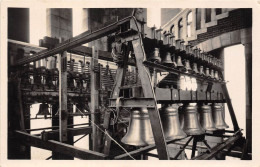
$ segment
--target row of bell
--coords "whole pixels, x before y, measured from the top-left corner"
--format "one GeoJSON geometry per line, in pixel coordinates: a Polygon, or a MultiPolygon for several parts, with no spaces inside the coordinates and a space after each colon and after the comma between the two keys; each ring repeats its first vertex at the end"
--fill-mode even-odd
{"type": "MultiPolygon", "coordinates": [[[[48,115],[52,115],[51,114],[49,110],[50,107],[49,106],[47,103],[43,103],[39,105],[39,109],[37,115],[36,113],[36,118],[38,118],[38,116],[42,116],[46,119],[48,115]]],[[[80,104],[76,104],[76,109],[74,113],[72,114],[75,115],[79,115],[83,116],[88,112],[85,112],[89,110],[89,109],[87,105],[80,104]]],[[[57,113],[54,115],[58,115],[59,110],[58,112],[57,110],[57,113]]],[[[72,109],[74,108],[70,109],[70,110],[74,110],[72,109]]]]}
{"type": "Polygon", "coordinates": [[[169,53],[171,52],[167,52],[162,61],[159,55],[159,49],[157,48],[155,48],[155,50],[150,58],[151,61],[155,61],[160,62],[163,64],[167,65],[171,65],[179,69],[188,71],[189,72],[203,76],[205,76],[214,79],[219,80],[221,79],[218,74],[218,71],[213,69],[209,70],[211,69],[207,68],[207,66],[204,73],[204,66],[203,68],[202,64],[198,70],[197,63],[194,62],[191,68],[190,62],[189,60],[185,60],[184,66],[182,62],[181,56],[178,56],[177,59],[176,63],[175,61],[175,56],[173,56],[169,53]],[[173,61],[172,59],[173,57],[173,61]]]}
{"type": "MultiPolygon", "coordinates": [[[[228,126],[225,122],[223,112],[223,107],[218,104],[213,104],[212,107],[205,104],[198,107],[199,113],[197,110],[197,106],[186,104],[178,109],[178,105],[174,104],[172,105],[167,105],[161,108],[160,113],[161,120],[165,138],[167,140],[183,139],[188,135],[201,135],[205,133],[205,131],[213,131],[228,128],[228,126]],[[181,110],[180,115],[178,114],[181,110]]],[[[128,145],[139,146],[144,146],[149,145],[154,143],[154,140],[147,108],[134,108],[131,113],[130,123],[126,135],[122,138],[121,142],[128,145]]]]}

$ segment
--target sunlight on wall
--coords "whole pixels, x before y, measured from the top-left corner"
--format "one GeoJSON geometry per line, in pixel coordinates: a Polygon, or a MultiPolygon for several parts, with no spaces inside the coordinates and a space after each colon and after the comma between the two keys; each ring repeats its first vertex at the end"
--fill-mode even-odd
{"type": "Polygon", "coordinates": [[[28,43],[32,44],[39,45],[39,39],[42,39],[47,34],[46,31],[46,19],[47,21],[46,14],[46,8],[40,8],[37,6],[30,8],[30,42],[28,43]]]}
{"type": "MultiPolygon", "coordinates": [[[[242,45],[236,45],[234,46],[228,47],[224,49],[225,65],[225,80],[228,81],[227,86],[227,88],[229,92],[231,100],[237,119],[240,128],[244,129],[243,134],[246,134],[245,123],[246,114],[245,116],[246,108],[246,106],[245,101],[246,103],[245,94],[246,93],[245,86],[245,63],[244,50],[244,46],[242,45]]],[[[226,114],[225,112],[226,118],[226,123],[231,127],[228,129],[233,129],[232,123],[228,111],[227,104],[226,107],[226,114]]]]}

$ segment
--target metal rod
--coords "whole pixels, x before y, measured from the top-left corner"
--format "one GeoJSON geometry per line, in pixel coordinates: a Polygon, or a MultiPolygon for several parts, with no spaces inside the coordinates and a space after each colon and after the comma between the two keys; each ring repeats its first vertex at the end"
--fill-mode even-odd
{"type": "MultiPolygon", "coordinates": [[[[35,131],[49,129],[55,128],[59,128],[59,126],[54,126],[50,127],[41,128],[31,129],[24,129],[27,131],[35,131]]],[[[70,127],[85,125],[90,125],[90,123],[84,123],[80,124],[73,124],[67,126],[70,127]]]]}

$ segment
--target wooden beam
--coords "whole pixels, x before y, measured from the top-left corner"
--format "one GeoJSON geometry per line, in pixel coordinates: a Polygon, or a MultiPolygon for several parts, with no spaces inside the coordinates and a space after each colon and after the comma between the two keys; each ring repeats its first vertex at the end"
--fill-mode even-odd
{"type": "MultiPolygon", "coordinates": [[[[91,112],[95,112],[98,110],[99,106],[99,87],[100,83],[98,79],[98,72],[94,69],[98,67],[98,60],[99,56],[98,52],[95,47],[94,45],[92,48],[92,56],[90,64],[91,80],[90,87],[91,85],[91,104],[90,106],[91,112]]],[[[100,118],[98,118],[97,114],[91,114],[91,118],[92,132],[91,136],[92,140],[92,150],[95,151],[99,151],[99,146],[100,142],[99,133],[97,127],[100,123],[100,118]]]]}
{"type": "MultiPolygon", "coordinates": [[[[72,128],[68,128],[67,130],[68,136],[75,136],[88,134],[92,133],[92,127],[88,126],[88,127],[72,128]]],[[[42,134],[42,139],[46,141],[48,140],[52,140],[57,138],[58,135],[59,137],[59,130],[55,130],[46,132],[44,131],[42,134]]]]}
{"type": "Polygon", "coordinates": [[[67,40],[59,44],[54,48],[50,50],[44,50],[37,53],[29,57],[25,57],[19,60],[14,64],[17,65],[21,65],[36,61],[42,59],[71,49],[81,45],[95,40],[110,34],[117,31],[120,25],[131,20],[132,19],[132,15],[121,20],[111,24],[107,26],[97,30],[91,31],[87,31],[74,37],[67,40]]]}
{"type": "Polygon", "coordinates": [[[170,159],[169,158],[168,151],[166,146],[164,134],[162,128],[161,120],[160,117],[159,112],[157,108],[157,103],[154,91],[152,87],[151,78],[150,79],[149,69],[145,67],[143,63],[144,59],[146,59],[144,49],[143,51],[141,38],[142,37],[138,36],[137,40],[132,41],[133,46],[136,60],[136,64],[139,74],[141,81],[141,83],[145,98],[153,98],[154,102],[155,108],[148,108],[148,111],[151,124],[154,138],[156,145],[158,153],[159,159],[164,160],[170,159]]]}
{"type": "Polygon", "coordinates": [[[225,97],[227,104],[230,115],[234,129],[234,131],[238,131],[239,129],[239,127],[236,117],[231,101],[226,85],[227,84],[222,84],[222,87],[223,93],[225,97]]]}
{"type": "Polygon", "coordinates": [[[60,61],[59,80],[59,128],[60,134],[59,138],[60,142],[66,142],[68,138],[67,135],[67,121],[68,117],[67,102],[67,53],[65,50],[60,56],[60,61]]]}
{"type": "Polygon", "coordinates": [[[67,144],[52,140],[46,141],[44,141],[39,137],[34,136],[29,134],[25,132],[20,131],[16,131],[16,135],[18,139],[24,141],[25,144],[39,148],[40,148],[61,153],[67,155],[75,157],[80,159],[89,160],[106,159],[107,157],[107,156],[101,153],[84,149],[80,148],[67,144]]]}

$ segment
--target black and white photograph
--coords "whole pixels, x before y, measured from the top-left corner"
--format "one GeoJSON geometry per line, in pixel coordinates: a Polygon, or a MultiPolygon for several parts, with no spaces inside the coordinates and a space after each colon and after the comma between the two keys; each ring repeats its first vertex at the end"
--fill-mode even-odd
{"type": "Polygon", "coordinates": [[[105,2],[101,1],[53,1],[5,1],[1,2],[1,107],[1,166],[61,166],[93,165],[108,166],[136,166],[140,164],[150,166],[226,166],[260,166],[258,139],[260,135],[257,129],[260,125],[258,109],[257,84],[253,84],[259,77],[257,70],[258,48],[257,19],[260,3],[256,1],[227,1],[226,6],[223,1],[190,1],[184,2],[176,1],[139,1],[123,3],[118,1],[105,2]],[[108,161],[78,161],[80,160],[110,160],[108,161]]]}

